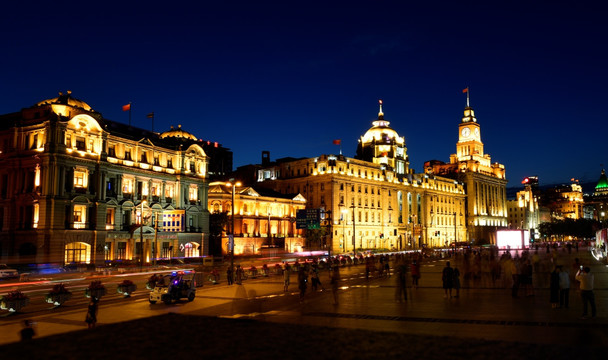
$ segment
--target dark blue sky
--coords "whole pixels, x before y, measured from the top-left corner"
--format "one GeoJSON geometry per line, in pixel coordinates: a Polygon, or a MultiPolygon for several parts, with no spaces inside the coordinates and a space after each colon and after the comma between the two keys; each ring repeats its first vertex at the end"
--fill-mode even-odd
{"type": "Polygon", "coordinates": [[[234,166],[260,162],[262,150],[270,150],[272,159],[284,157],[308,157],[339,152],[331,140],[342,139],[344,155],[354,156],[358,138],[365,133],[378,113],[377,99],[383,99],[385,117],[406,140],[412,168],[421,173],[424,161],[434,159],[447,161],[456,148],[457,130],[466,101],[461,89],[470,86],[471,102],[480,124],[486,153],[506,167],[510,186],[515,186],[527,175],[538,175],[542,184],[567,182],[572,177],[595,182],[608,158],[604,137],[608,132],[607,10],[600,3],[578,5],[573,2],[532,4],[528,1],[421,1],[352,1],[346,2],[284,1],[148,2],[139,5],[117,2],[89,5],[79,2],[12,5],[0,15],[1,57],[0,113],[13,112],[68,90],[111,120],[128,122],[128,115],[120,110],[122,105],[133,102],[133,125],[150,128],[146,113],[155,112],[157,132],[178,124],[201,139],[217,141],[234,151],[234,166]]]}

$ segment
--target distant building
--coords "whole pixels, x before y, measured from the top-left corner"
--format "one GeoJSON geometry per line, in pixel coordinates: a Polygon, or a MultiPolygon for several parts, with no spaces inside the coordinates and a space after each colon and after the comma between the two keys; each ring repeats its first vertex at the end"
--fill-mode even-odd
{"type": "Polygon", "coordinates": [[[101,264],[105,261],[141,261],[148,263],[154,258],[191,257],[205,254],[208,240],[207,175],[209,159],[194,136],[180,128],[159,134],[106,119],[84,102],[73,98],[69,92],[14,113],[2,115],[0,119],[0,256],[1,262],[70,263],[101,264]]]}
{"type": "Polygon", "coordinates": [[[595,187],[595,191],[589,196],[585,196],[585,208],[589,209],[587,218],[600,221],[605,227],[606,221],[608,218],[608,179],[604,169],[602,169],[599,179],[595,187]]]}
{"type": "Polygon", "coordinates": [[[455,241],[466,241],[465,196],[463,185],[455,180],[432,175],[414,174],[410,171],[403,138],[390,128],[381,108],[377,119],[361,139],[358,148],[359,159],[349,158],[342,155],[321,155],[316,157],[299,159],[281,159],[274,162],[266,161],[265,166],[245,168],[250,174],[256,168],[258,184],[286,194],[300,193],[307,199],[307,209],[320,209],[323,215],[322,227],[324,239],[322,245],[306,244],[310,247],[318,247],[337,253],[376,249],[402,250],[426,247],[443,247],[455,241]]]}
{"type": "Polygon", "coordinates": [[[583,218],[583,208],[584,204],[582,188],[576,180],[572,179],[573,182],[570,184],[557,186],[546,191],[542,199],[543,205],[550,209],[552,220],[577,219],[583,218]]]}
{"type": "MultiPolygon", "coordinates": [[[[234,249],[235,255],[260,255],[266,250],[278,249],[290,252],[301,251],[304,245],[303,230],[297,229],[295,221],[297,212],[306,208],[306,199],[300,194],[281,194],[268,189],[245,186],[241,187],[237,186],[235,190],[234,205],[235,212],[234,219],[234,249]]],[[[233,233],[231,227],[232,217],[232,188],[224,182],[212,182],[209,187],[209,208],[211,213],[227,212],[230,217],[230,223],[224,232],[221,246],[224,254],[229,254],[227,234],[233,233]]]]}
{"type": "Polygon", "coordinates": [[[530,238],[537,239],[538,227],[540,223],[540,212],[537,197],[534,193],[534,188],[538,186],[538,181],[535,176],[532,180],[529,178],[525,178],[522,182],[524,185],[524,190],[517,192],[516,199],[507,201],[508,207],[508,214],[509,228],[515,229],[530,230],[530,238]]]}
{"type": "Polygon", "coordinates": [[[495,244],[495,234],[497,229],[508,227],[505,168],[503,164],[492,163],[490,155],[484,153],[484,145],[481,140],[481,130],[472,108],[467,105],[463,117],[459,125],[459,139],[456,145],[457,153],[451,155],[449,164],[435,160],[424,162],[425,173],[452,178],[466,185],[466,208],[467,228],[470,241],[495,244]]]}

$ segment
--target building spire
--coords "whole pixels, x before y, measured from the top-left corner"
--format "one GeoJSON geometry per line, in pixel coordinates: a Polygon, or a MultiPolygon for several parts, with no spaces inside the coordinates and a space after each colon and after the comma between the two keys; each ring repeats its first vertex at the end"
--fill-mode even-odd
{"type": "Polygon", "coordinates": [[[383,120],[383,116],[382,103],[383,103],[381,99],[379,101],[379,109],[378,118],[379,120],[383,120]]]}
{"type": "Polygon", "coordinates": [[[470,91],[468,85],[464,90],[463,88],[463,93],[466,93],[467,97],[467,104],[466,106],[467,108],[470,107],[470,100],[469,95],[470,97],[470,91]]]}

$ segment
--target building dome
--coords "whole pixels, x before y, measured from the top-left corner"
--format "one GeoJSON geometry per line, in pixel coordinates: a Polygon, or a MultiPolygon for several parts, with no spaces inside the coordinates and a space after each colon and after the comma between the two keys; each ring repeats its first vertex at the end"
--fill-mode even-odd
{"type": "Polygon", "coordinates": [[[194,135],[182,129],[181,128],[181,123],[176,130],[172,125],[170,130],[162,133],[160,136],[161,139],[168,138],[179,138],[192,140],[196,141],[197,139],[194,135]]]}
{"type": "Polygon", "coordinates": [[[66,94],[60,92],[58,97],[42,101],[36,104],[36,106],[39,106],[55,104],[65,105],[79,108],[83,109],[87,111],[94,111],[88,104],[81,100],[73,98],[71,95],[71,91],[68,90],[66,94]]]}
{"type": "Polygon", "coordinates": [[[364,144],[370,143],[374,141],[378,142],[391,143],[396,143],[404,146],[404,138],[399,136],[397,132],[389,126],[391,122],[384,120],[384,115],[382,111],[382,103],[380,100],[380,109],[378,115],[378,120],[372,122],[372,126],[361,138],[361,142],[364,144]]]}
{"type": "Polygon", "coordinates": [[[598,193],[608,193],[608,179],[607,177],[604,169],[602,169],[601,175],[595,188],[596,195],[598,193]]]}

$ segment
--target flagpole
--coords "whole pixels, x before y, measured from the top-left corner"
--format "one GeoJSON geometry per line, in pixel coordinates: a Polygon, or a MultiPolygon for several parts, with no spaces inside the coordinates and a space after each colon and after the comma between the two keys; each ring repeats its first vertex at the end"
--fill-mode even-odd
{"type": "Polygon", "coordinates": [[[470,90],[468,86],[467,87],[467,107],[470,107],[469,98],[470,94],[470,90]]]}
{"type": "Polygon", "coordinates": [[[132,105],[131,107],[131,102],[129,102],[129,126],[131,126],[131,111],[132,105]]]}

